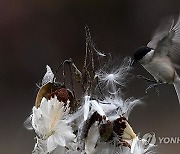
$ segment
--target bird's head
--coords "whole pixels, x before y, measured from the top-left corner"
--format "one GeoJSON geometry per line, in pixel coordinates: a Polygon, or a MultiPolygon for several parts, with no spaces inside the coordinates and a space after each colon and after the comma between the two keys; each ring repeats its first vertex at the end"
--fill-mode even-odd
{"type": "Polygon", "coordinates": [[[142,64],[149,62],[149,59],[150,61],[153,56],[154,52],[154,50],[153,49],[146,46],[141,46],[143,47],[139,47],[136,51],[135,49],[134,56],[132,64],[133,65],[138,62],[140,62],[142,64]]]}

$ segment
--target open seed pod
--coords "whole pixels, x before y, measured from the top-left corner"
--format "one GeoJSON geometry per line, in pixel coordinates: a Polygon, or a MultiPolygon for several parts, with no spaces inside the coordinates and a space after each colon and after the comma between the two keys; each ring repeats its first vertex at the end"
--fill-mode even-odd
{"type": "Polygon", "coordinates": [[[82,74],[78,69],[74,63],[72,63],[72,65],[74,77],[75,80],[80,83],[82,80],[82,74]]]}
{"type": "Polygon", "coordinates": [[[111,140],[112,139],[111,136],[112,138],[113,127],[113,123],[109,121],[106,122],[108,123],[100,124],[99,127],[99,131],[101,139],[101,140],[106,142],[111,140]]]}
{"type": "Polygon", "coordinates": [[[55,97],[55,95],[60,102],[62,101],[66,106],[68,100],[69,102],[70,100],[70,105],[71,111],[74,111],[75,105],[75,101],[74,97],[72,93],[69,89],[66,89],[65,87],[58,85],[60,86],[54,85],[55,84],[49,82],[49,83],[46,84],[42,86],[38,92],[36,99],[35,105],[37,109],[39,107],[42,99],[44,97],[49,100],[50,100],[51,97],[55,97]]]}
{"type": "MultiPolygon", "coordinates": [[[[130,140],[132,141],[136,136],[136,135],[133,130],[131,126],[129,124],[126,118],[122,116],[123,117],[121,117],[117,119],[113,122],[113,131],[117,134],[120,141],[126,143],[126,141],[130,141],[130,140]]],[[[126,145],[128,145],[127,143],[126,145]]]]}
{"type": "Polygon", "coordinates": [[[41,87],[38,92],[36,98],[35,105],[37,109],[40,105],[41,101],[43,97],[47,98],[47,95],[51,93],[52,89],[52,87],[53,87],[51,82],[50,82],[46,84],[41,87]]]}
{"type": "Polygon", "coordinates": [[[47,98],[50,99],[51,97],[55,97],[55,95],[60,102],[62,102],[60,101],[64,102],[65,106],[69,100],[70,104],[70,111],[74,111],[75,109],[75,101],[74,97],[72,93],[69,89],[67,89],[64,87],[60,87],[58,88],[54,91],[53,91],[47,95],[47,98]]]}

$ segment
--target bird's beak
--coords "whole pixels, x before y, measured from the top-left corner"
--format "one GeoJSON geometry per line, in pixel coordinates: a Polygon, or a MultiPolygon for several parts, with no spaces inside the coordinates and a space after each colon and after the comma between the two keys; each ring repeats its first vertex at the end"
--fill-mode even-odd
{"type": "Polygon", "coordinates": [[[129,65],[133,66],[136,62],[135,60],[132,60],[131,64],[129,65]]]}

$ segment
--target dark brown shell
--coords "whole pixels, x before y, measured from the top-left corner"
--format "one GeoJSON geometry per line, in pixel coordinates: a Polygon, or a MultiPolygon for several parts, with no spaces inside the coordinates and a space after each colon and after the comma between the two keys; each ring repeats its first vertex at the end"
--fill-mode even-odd
{"type": "Polygon", "coordinates": [[[124,134],[124,130],[126,127],[126,121],[125,123],[126,119],[125,117],[121,117],[117,119],[113,122],[113,131],[120,137],[118,138],[122,138],[123,132],[124,134]]]}
{"type": "Polygon", "coordinates": [[[102,140],[106,142],[109,141],[112,135],[113,129],[113,124],[109,121],[105,124],[100,124],[99,128],[99,132],[102,140]]]}
{"type": "Polygon", "coordinates": [[[74,111],[75,107],[75,101],[74,97],[72,93],[69,89],[63,88],[58,88],[58,89],[53,92],[52,92],[47,95],[47,99],[50,99],[52,97],[57,96],[57,99],[61,102],[62,101],[66,106],[68,99],[70,102],[70,108],[71,110],[69,111],[74,111]]]}

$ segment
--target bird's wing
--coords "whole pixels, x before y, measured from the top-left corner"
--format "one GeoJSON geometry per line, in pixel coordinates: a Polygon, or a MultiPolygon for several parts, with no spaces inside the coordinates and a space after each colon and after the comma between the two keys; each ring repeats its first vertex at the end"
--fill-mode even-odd
{"type": "Polygon", "coordinates": [[[152,39],[147,45],[149,47],[155,49],[155,54],[161,56],[165,56],[163,55],[169,56],[171,60],[175,66],[176,68],[180,68],[180,15],[175,25],[174,24],[174,20],[170,19],[165,22],[162,22],[162,23],[158,29],[157,29],[155,34],[152,39]]]}

